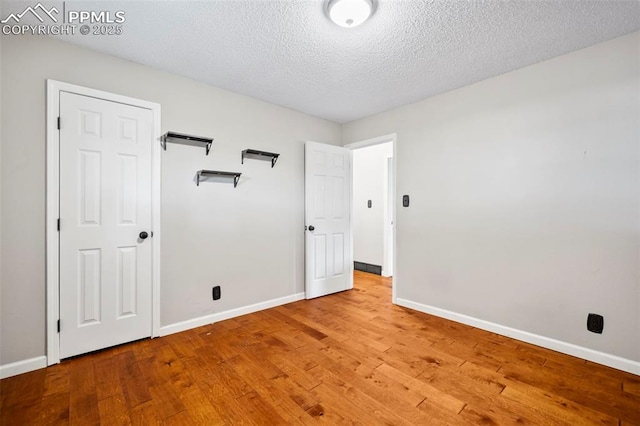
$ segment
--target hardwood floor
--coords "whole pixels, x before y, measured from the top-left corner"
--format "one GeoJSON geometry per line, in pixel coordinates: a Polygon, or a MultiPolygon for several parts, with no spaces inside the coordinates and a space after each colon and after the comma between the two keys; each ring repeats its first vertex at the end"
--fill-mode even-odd
{"type": "Polygon", "coordinates": [[[309,301],[302,301],[161,338],[141,341],[68,360],[58,365],[0,381],[1,425],[61,424],[209,425],[218,424],[324,424],[356,423],[368,425],[509,424],[640,425],[640,377],[466,326],[392,305],[390,301],[390,280],[357,271],[354,290],[309,301]]]}

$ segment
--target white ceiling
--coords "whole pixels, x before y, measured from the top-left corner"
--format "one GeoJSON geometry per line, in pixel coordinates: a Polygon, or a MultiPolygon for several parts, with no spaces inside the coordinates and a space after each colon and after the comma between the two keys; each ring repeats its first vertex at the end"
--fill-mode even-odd
{"type": "Polygon", "coordinates": [[[201,2],[175,1],[81,3],[84,9],[125,10],[126,18],[121,36],[78,36],[64,39],[99,51],[181,75],[235,92],[341,123],[364,117],[629,33],[640,29],[640,5],[639,1],[531,0],[380,0],[373,18],[354,29],[341,28],[329,21],[323,13],[324,0],[222,0],[201,2]]]}

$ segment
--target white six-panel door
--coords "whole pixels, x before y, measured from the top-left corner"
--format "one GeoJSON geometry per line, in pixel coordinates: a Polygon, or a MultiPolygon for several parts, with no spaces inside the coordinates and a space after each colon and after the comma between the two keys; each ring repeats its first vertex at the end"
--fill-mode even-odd
{"type": "Polygon", "coordinates": [[[67,92],[60,92],[60,239],[60,357],[64,358],[150,336],[152,328],[151,311],[152,307],[151,186],[151,156],[153,132],[153,115],[151,110],[67,92]],[[147,232],[147,239],[140,238],[140,232],[147,232]]]}
{"type": "Polygon", "coordinates": [[[306,142],[305,147],[305,221],[306,269],[305,290],[306,298],[313,298],[349,289],[353,286],[353,266],[351,249],[350,204],[351,177],[349,152],[346,148],[311,142],[306,142]]]}

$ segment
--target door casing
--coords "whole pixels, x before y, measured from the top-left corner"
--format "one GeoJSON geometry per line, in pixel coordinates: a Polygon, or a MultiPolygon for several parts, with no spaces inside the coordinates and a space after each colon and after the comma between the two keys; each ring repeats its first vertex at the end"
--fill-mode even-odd
{"type": "Polygon", "coordinates": [[[383,174],[384,190],[383,196],[384,212],[383,216],[384,224],[383,228],[384,236],[384,255],[382,276],[389,277],[394,275],[393,267],[394,265],[393,258],[394,248],[394,225],[395,217],[393,216],[395,207],[394,202],[395,197],[394,190],[394,176],[393,172],[394,158],[392,154],[385,157],[383,174]]]}
{"type": "Polygon", "coordinates": [[[60,135],[58,129],[58,123],[60,99],[60,92],[68,92],[134,106],[151,110],[153,116],[152,139],[152,168],[151,173],[152,187],[151,201],[153,238],[149,238],[152,245],[152,337],[158,336],[160,327],[160,245],[161,240],[160,219],[161,193],[160,189],[161,173],[161,152],[160,145],[161,129],[160,125],[161,109],[159,104],[49,79],[46,83],[46,219],[45,227],[46,237],[46,307],[47,365],[52,365],[60,362],[60,345],[58,329],[59,311],[59,263],[60,259],[58,223],[60,202],[59,185],[60,135]]]}
{"type": "MultiPolygon", "coordinates": [[[[396,184],[397,168],[397,135],[394,133],[343,145],[350,150],[351,172],[353,174],[353,150],[389,142],[393,142],[393,155],[391,159],[393,165],[390,179],[392,183],[392,192],[397,200],[396,184]]],[[[397,260],[397,213],[396,209],[397,203],[393,200],[387,201],[391,203],[392,215],[394,222],[394,229],[392,233],[392,241],[388,242],[393,245],[392,254],[392,261],[391,270],[393,271],[392,290],[392,303],[396,304],[396,293],[398,281],[397,260]]],[[[353,224],[353,186],[350,193],[352,192],[350,209],[351,221],[353,224]]],[[[353,257],[353,226],[351,232],[351,239],[352,259],[353,257]]],[[[353,176],[351,180],[353,185],[353,176]]]]}

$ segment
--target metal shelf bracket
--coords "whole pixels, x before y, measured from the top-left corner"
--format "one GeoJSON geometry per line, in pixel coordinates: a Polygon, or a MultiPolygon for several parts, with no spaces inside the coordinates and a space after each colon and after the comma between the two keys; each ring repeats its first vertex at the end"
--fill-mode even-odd
{"type": "Polygon", "coordinates": [[[213,140],[213,138],[202,137],[184,134],[173,132],[168,132],[162,136],[161,139],[162,148],[166,151],[167,147],[166,143],[174,143],[192,146],[204,146],[205,148],[206,155],[209,155],[213,140]]]}
{"type": "Polygon", "coordinates": [[[263,151],[251,149],[246,149],[242,151],[241,160],[241,164],[244,164],[244,159],[246,158],[250,159],[267,160],[271,160],[271,167],[273,168],[277,161],[280,154],[263,151]]]}
{"type": "Polygon", "coordinates": [[[234,189],[238,185],[241,173],[237,172],[230,172],[207,170],[201,170],[197,172],[197,176],[196,181],[198,187],[203,176],[205,178],[210,177],[217,178],[221,180],[225,180],[231,178],[233,179],[234,189]]]}

